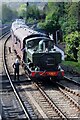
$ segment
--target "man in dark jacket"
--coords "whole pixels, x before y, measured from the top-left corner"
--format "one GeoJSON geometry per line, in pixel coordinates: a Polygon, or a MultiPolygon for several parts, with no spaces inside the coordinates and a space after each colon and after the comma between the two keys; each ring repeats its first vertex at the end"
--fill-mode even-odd
{"type": "Polygon", "coordinates": [[[16,79],[16,74],[17,76],[18,81],[19,79],[19,66],[20,64],[18,58],[17,58],[14,63],[13,65],[14,71],[14,79],[16,79]]]}

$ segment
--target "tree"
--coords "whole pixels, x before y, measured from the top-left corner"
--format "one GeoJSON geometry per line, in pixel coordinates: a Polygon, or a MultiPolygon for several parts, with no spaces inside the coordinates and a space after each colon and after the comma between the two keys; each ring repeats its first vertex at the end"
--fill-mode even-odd
{"type": "MultiPolygon", "coordinates": [[[[61,31],[60,27],[61,29],[59,22],[59,18],[60,14],[59,11],[59,7],[57,3],[49,2],[47,6],[46,5],[47,9],[45,9],[46,11],[46,16],[44,24],[43,22],[44,26],[43,24],[45,30],[48,34],[51,33],[49,34],[53,34],[53,38],[56,44],[56,32],[57,30],[61,31]]],[[[60,36],[60,38],[61,38],[61,37],[60,36]]]]}
{"type": "Polygon", "coordinates": [[[26,4],[21,4],[20,7],[19,6],[17,13],[18,11],[18,15],[20,18],[20,16],[24,18],[26,18],[26,4]]]}
{"type": "Polygon", "coordinates": [[[14,17],[16,12],[14,12],[10,9],[11,8],[6,5],[7,4],[2,4],[2,23],[8,22],[12,21],[12,20],[14,17]]]}
{"type": "Polygon", "coordinates": [[[64,35],[71,33],[73,31],[79,30],[78,29],[78,3],[76,2],[66,2],[68,3],[64,3],[64,8],[63,6],[64,11],[64,15],[63,16],[59,18],[59,24],[60,24],[63,31],[64,35]]]}
{"type": "Polygon", "coordinates": [[[76,62],[78,59],[79,45],[80,43],[79,34],[76,30],[75,32],[73,32],[67,35],[65,39],[66,43],[66,53],[69,60],[74,59],[76,62]]]}
{"type": "Polygon", "coordinates": [[[2,5],[0,3],[0,20],[2,20],[2,5]]]}
{"type": "Polygon", "coordinates": [[[34,19],[38,20],[40,17],[40,12],[36,5],[31,5],[28,3],[24,4],[23,4],[19,7],[18,12],[18,16],[22,16],[26,21],[27,23],[27,19],[29,21],[28,19],[34,19]]]}

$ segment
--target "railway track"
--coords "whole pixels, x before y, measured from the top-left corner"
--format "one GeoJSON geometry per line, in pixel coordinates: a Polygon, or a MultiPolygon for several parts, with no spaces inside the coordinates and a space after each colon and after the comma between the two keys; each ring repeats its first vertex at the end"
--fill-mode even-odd
{"type": "MultiPolygon", "coordinates": [[[[18,93],[22,100],[24,104],[24,106],[26,106],[28,111],[30,115],[32,114],[34,119],[35,118],[38,119],[38,118],[42,118],[46,119],[44,118],[50,119],[48,118],[59,119],[65,119],[74,118],[78,118],[79,113],[80,115],[79,109],[80,111],[80,108],[77,102],[79,101],[73,102],[76,100],[71,98],[70,99],[71,93],[73,96],[73,93],[69,92],[69,90],[61,89],[64,87],[61,87],[58,83],[57,87],[56,84],[53,88],[53,86],[49,84],[49,87],[46,83],[44,84],[43,85],[44,81],[43,83],[39,83],[27,82],[28,80],[28,76],[27,78],[23,77],[23,75],[20,76],[20,80],[19,82],[17,81],[14,82],[13,78],[12,80],[14,84],[16,89],[17,89],[18,93]],[[70,95],[68,94],[70,93],[70,95]]],[[[9,55],[8,52],[8,50],[5,51],[7,51],[7,55],[5,56],[9,56],[10,57],[6,57],[8,65],[9,65],[8,68],[11,74],[13,71],[11,67],[11,64],[9,60],[10,59],[13,59],[14,54],[12,57],[13,58],[10,58],[11,54],[9,55]]],[[[76,93],[74,96],[75,99],[76,95],[76,93]]],[[[8,46],[7,47],[8,49],[8,46]]],[[[31,117],[32,119],[32,116],[31,117]]]]}
{"type": "Polygon", "coordinates": [[[71,79],[65,76],[64,77],[65,80],[75,84],[79,86],[80,86],[80,82],[78,81],[77,83],[77,81],[72,79],[71,77],[71,79]]]}
{"type": "Polygon", "coordinates": [[[65,92],[65,94],[68,94],[69,96],[67,96],[75,104],[75,106],[77,106],[80,109],[80,83],[76,82],[75,80],[71,80],[69,78],[66,77],[66,78],[64,78],[65,79],[59,82],[56,83],[58,84],[59,87],[61,87],[61,89],[63,89],[63,92],[65,92]],[[69,96],[71,96],[69,97],[69,96]]]}
{"type": "MultiPolygon", "coordinates": [[[[80,105],[79,101],[80,97],[79,94],[77,94],[71,90],[70,89],[66,89],[65,87],[64,91],[62,88],[61,90],[63,94],[65,94],[66,97],[69,98],[72,103],[80,110],[80,105]]],[[[62,86],[61,83],[60,86],[62,86]]]]}
{"type": "MultiPolygon", "coordinates": [[[[0,46],[1,44],[0,49],[0,120],[5,119],[5,120],[8,119],[13,119],[18,118],[18,111],[21,112],[22,112],[20,106],[17,110],[17,106],[16,108],[15,105],[19,106],[17,101],[13,93],[9,83],[8,80],[8,79],[5,72],[3,65],[3,60],[4,62],[3,57],[3,55],[4,43],[6,39],[10,34],[6,34],[0,41],[0,46]]],[[[22,116],[21,114],[20,118],[22,116]]]]}
{"type": "Polygon", "coordinates": [[[4,58],[3,56],[4,60],[4,67],[9,81],[12,89],[19,103],[23,110],[27,120],[28,118],[30,120],[31,118],[22,100],[18,93],[17,89],[15,88],[14,83],[13,83],[7,66],[6,52],[6,44],[8,40],[10,37],[10,35],[5,42],[4,45],[4,58]]]}
{"type": "Polygon", "coordinates": [[[58,83],[61,84],[62,87],[65,88],[66,91],[69,92],[70,92],[75,95],[79,97],[80,97],[80,83],[75,81],[76,80],[70,80],[70,79],[66,77],[66,78],[63,79],[65,80],[62,80],[58,83]]]}
{"type": "Polygon", "coordinates": [[[5,36],[10,33],[10,25],[6,26],[2,27],[4,28],[0,28],[0,40],[5,36]]]}
{"type": "MultiPolygon", "coordinates": [[[[41,86],[40,84],[41,87],[46,93],[55,104],[61,111],[66,117],[68,119],[72,118],[76,118],[80,117],[79,115],[80,113],[80,105],[70,96],[71,95],[66,92],[64,91],[66,90],[62,89],[61,85],[57,84],[55,86],[57,87],[53,87],[53,85],[52,84],[48,86],[48,85],[46,82],[45,84],[47,84],[47,85],[42,84],[44,83],[41,84],[40,82],[41,86]],[[51,88],[48,88],[49,87],[51,88]]],[[[76,100],[76,95],[75,98],[76,100]]]]}

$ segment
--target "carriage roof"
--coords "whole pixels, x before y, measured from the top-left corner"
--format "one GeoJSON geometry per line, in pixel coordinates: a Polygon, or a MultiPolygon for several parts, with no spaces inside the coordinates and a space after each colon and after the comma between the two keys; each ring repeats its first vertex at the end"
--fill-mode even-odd
{"type": "Polygon", "coordinates": [[[18,39],[23,41],[25,38],[36,37],[37,37],[40,36],[38,37],[43,36],[47,36],[45,34],[35,31],[31,29],[26,25],[25,24],[24,22],[20,21],[16,21],[12,23],[12,27],[11,28],[14,34],[18,39]]]}

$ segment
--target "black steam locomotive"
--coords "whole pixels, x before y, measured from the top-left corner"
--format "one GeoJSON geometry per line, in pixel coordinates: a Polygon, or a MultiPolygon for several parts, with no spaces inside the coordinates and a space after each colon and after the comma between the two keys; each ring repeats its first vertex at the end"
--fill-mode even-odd
{"type": "Polygon", "coordinates": [[[60,52],[59,51],[55,51],[54,48],[53,40],[52,40],[46,35],[38,32],[31,29],[27,26],[25,24],[23,21],[18,19],[19,20],[17,20],[12,23],[11,32],[13,42],[13,46],[16,51],[16,52],[24,63],[26,67],[26,69],[28,72],[29,76],[35,78],[35,77],[39,77],[60,78],[64,76],[64,72],[61,68],[59,64],[60,64],[62,60],[62,56],[60,52]]]}

